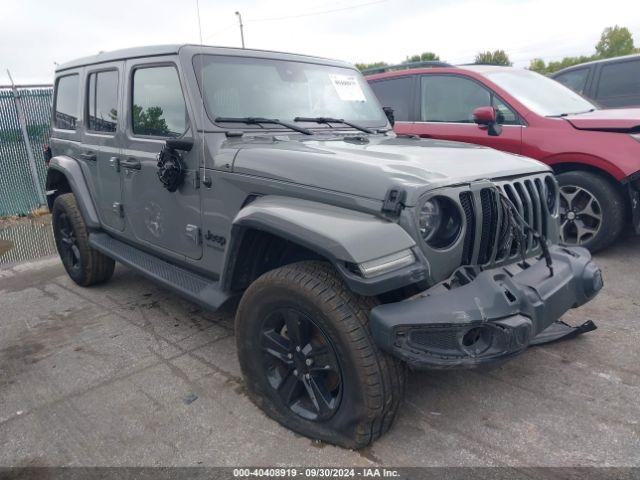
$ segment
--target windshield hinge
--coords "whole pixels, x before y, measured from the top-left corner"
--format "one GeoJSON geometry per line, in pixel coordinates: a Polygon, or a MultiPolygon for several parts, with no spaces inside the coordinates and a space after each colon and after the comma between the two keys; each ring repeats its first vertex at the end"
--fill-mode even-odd
{"type": "Polygon", "coordinates": [[[394,215],[395,216],[399,216],[401,212],[405,205],[404,204],[407,195],[406,191],[397,187],[391,187],[387,192],[384,199],[382,208],[382,212],[394,215]]]}

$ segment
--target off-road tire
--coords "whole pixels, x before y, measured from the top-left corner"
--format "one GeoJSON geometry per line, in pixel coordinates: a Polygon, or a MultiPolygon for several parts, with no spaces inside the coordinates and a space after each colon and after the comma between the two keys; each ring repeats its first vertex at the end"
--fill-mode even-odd
{"type": "Polygon", "coordinates": [[[329,264],[315,261],[305,261],[287,265],[265,273],[250,285],[242,297],[236,316],[236,340],[240,363],[250,399],[269,416],[284,426],[302,435],[348,448],[357,449],[369,445],[389,429],[393,421],[404,393],[407,372],[404,364],[379,349],[374,342],[368,326],[368,312],[379,303],[373,298],[356,295],[348,289],[329,264]],[[335,414],[330,419],[312,421],[301,417],[288,408],[267,380],[263,365],[264,358],[259,338],[264,319],[270,310],[284,304],[308,313],[313,320],[326,334],[333,346],[342,369],[342,398],[335,414]]]}
{"type": "MultiPolygon", "coordinates": [[[[626,215],[625,208],[625,203],[620,193],[609,179],[594,173],[582,171],[569,171],[557,175],[557,179],[561,188],[565,186],[575,186],[584,189],[594,196],[601,207],[602,219],[598,232],[579,246],[586,248],[594,253],[611,245],[620,235],[623,229],[626,215]]],[[[567,242],[570,246],[572,243],[567,242]]]]}
{"type": "Polygon", "coordinates": [[[89,246],[88,238],[89,234],[73,193],[60,194],[55,200],[52,211],[52,223],[55,242],[63,264],[67,272],[74,282],[85,287],[105,282],[110,279],[114,271],[115,261],[89,246]],[[74,267],[67,254],[64,243],[64,228],[71,228],[80,261],[74,267]],[[68,222],[68,227],[65,222],[65,218],[68,222]]]}

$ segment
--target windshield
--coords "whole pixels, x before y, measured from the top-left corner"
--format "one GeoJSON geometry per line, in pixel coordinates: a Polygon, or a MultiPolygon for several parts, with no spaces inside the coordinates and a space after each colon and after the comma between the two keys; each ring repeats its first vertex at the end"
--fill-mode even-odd
{"type": "MultiPolygon", "coordinates": [[[[261,117],[293,122],[295,117],[331,117],[353,122],[368,127],[384,127],[388,122],[377,100],[367,83],[357,71],[346,68],[289,61],[256,58],[207,55],[195,55],[193,63],[200,88],[203,93],[207,115],[213,121],[219,117],[239,118],[244,117],[261,117]]],[[[265,128],[278,126],[264,124],[265,128]]]]}
{"type": "Polygon", "coordinates": [[[568,88],[556,81],[529,70],[500,70],[482,72],[488,78],[506,91],[531,110],[540,115],[547,116],[559,116],[564,114],[581,113],[596,109],[596,106],[568,88]]]}

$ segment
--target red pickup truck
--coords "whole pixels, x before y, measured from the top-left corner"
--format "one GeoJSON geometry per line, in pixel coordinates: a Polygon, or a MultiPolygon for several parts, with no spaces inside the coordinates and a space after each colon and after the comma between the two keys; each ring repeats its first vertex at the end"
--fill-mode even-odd
{"type": "Polygon", "coordinates": [[[479,144],[537,159],[551,166],[554,170],[561,188],[561,236],[566,244],[581,245],[595,252],[611,244],[619,235],[626,224],[632,224],[640,234],[640,109],[603,110],[558,82],[528,70],[506,67],[477,65],[457,67],[437,62],[399,69],[394,68],[373,72],[366,77],[383,106],[392,108],[395,116],[395,131],[399,134],[412,134],[427,138],[443,139],[479,144]]]}

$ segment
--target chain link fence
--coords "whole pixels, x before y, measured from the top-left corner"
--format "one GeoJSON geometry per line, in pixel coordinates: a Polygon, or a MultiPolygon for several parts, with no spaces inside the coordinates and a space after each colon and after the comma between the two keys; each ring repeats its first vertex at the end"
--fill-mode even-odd
{"type": "Polygon", "coordinates": [[[27,215],[45,203],[44,195],[46,170],[41,147],[49,141],[52,98],[52,85],[26,85],[24,86],[0,86],[0,217],[15,215],[27,215]]]}

